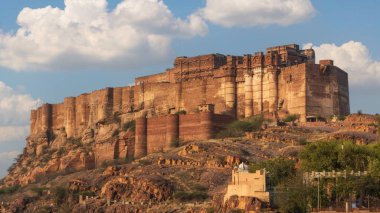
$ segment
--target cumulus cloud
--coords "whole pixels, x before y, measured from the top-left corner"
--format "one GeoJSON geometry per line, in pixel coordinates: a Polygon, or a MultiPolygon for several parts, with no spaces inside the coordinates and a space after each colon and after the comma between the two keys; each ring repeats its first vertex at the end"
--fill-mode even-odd
{"type": "Polygon", "coordinates": [[[107,0],[64,0],[65,5],[64,9],[56,8],[50,6],[38,9],[24,8],[20,13],[17,20],[20,27],[15,34],[0,34],[0,65],[17,71],[34,70],[58,70],[92,68],[107,68],[111,69],[157,62],[165,59],[170,49],[170,44],[173,38],[184,38],[207,34],[207,26],[199,15],[195,14],[190,15],[186,20],[176,18],[162,0],[123,0],[110,12],[107,8],[107,0]]]}
{"type": "Polygon", "coordinates": [[[380,60],[372,59],[370,52],[367,47],[363,43],[355,41],[350,41],[339,46],[333,43],[329,44],[322,44],[318,46],[315,46],[311,43],[303,45],[305,49],[312,47],[316,53],[316,60],[318,61],[322,59],[333,59],[335,65],[348,72],[349,76],[349,80],[350,84],[359,85],[363,85],[372,82],[380,80],[380,60]]]}
{"type": "Polygon", "coordinates": [[[200,11],[203,17],[213,23],[227,27],[249,27],[261,25],[272,25],[272,24],[284,26],[302,22],[311,17],[315,14],[315,10],[310,0],[207,0],[206,7],[200,11]]]}
{"type": "Polygon", "coordinates": [[[19,92],[8,86],[4,83],[0,81],[0,143],[20,141],[20,142],[24,140],[28,133],[28,130],[30,110],[37,107],[41,102],[41,100],[32,98],[30,95],[19,92]]]}

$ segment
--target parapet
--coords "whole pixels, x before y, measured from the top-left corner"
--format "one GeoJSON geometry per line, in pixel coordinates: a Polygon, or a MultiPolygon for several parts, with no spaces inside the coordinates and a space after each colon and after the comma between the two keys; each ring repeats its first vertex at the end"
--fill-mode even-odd
{"type": "Polygon", "coordinates": [[[175,70],[188,71],[195,70],[212,69],[216,69],[226,64],[227,62],[226,56],[221,54],[210,54],[206,55],[202,55],[193,57],[189,57],[183,56],[181,57],[177,57],[174,62],[174,68],[175,70]]]}
{"type": "Polygon", "coordinates": [[[319,62],[321,66],[334,66],[334,61],[332,60],[320,60],[320,62],[319,62]]]}

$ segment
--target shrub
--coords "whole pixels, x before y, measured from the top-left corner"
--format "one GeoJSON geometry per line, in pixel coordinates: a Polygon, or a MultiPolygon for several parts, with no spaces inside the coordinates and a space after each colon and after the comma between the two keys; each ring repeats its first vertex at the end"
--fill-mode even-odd
{"type": "Polygon", "coordinates": [[[283,120],[285,122],[292,122],[296,121],[299,117],[298,115],[294,114],[289,114],[291,115],[287,115],[283,120]]]}
{"type": "Polygon", "coordinates": [[[89,196],[89,197],[97,195],[96,194],[96,193],[92,191],[82,191],[78,193],[80,194],[78,195],[82,195],[84,197],[89,196]]]}
{"type": "Polygon", "coordinates": [[[192,201],[201,201],[205,200],[209,197],[207,193],[203,191],[193,191],[189,192],[181,191],[176,191],[174,194],[174,198],[178,200],[183,202],[192,201]]]}
{"type": "Polygon", "coordinates": [[[16,168],[17,164],[18,163],[14,163],[7,169],[8,173],[10,173],[16,168]]]}
{"type": "Polygon", "coordinates": [[[68,138],[67,141],[70,145],[71,144],[78,146],[82,146],[81,138],[68,138]]]}
{"type": "Polygon", "coordinates": [[[67,151],[64,147],[60,147],[57,152],[58,157],[59,156],[62,156],[67,153],[67,151]]]}
{"type": "Polygon", "coordinates": [[[344,121],[346,118],[346,116],[340,115],[339,115],[337,119],[340,121],[344,121]]]}
{"type": "Polygon", "coordinates": [[[192,185],[191,188],[196,191],[200,191],[204,192],[207,191],[208,188],[205,186],[197,183],[197,184],[192,185]]]}
{"type": "Polygon", "coordinates": [[[170,143],[170,147],[177,148],[175,147],[179,147],[180,143],[180,140],[178,138],[174,140],[170,143]]]}
{"type": "Polygon", "coordinates": [[[254,131],[259,130],[264,120],[261,116],[256,116],[245,120],[237,120],[227,125],[226,129],[223,130],[218,133],[217,134],[217,138],[237,137],[243,137],[245,132],[250,132],[254,131]]]}
{"type": "Polygon", "coordinates": [[[297,142],[298,142],[298,145],[306,145],[307,143],[307,139],[303,137],[302,137],[300,138],[299,138],[297,142]]]}
{"type": "Polygon", "coordinates": [[[130,120],[132,121],[129,121],[125,123],[124,123],[123,127],[123,131],[126,131],[130,129],[131,131],[135,132],[135,120],[130,120]]]}
{"type": "Polygon", "coordinates": [[[265,168],[270,174],[270,185],[275,186],[283,182],[290,177],[294,176],[296,172],[295,167],[295,161],[286,159],[284,158],[275,158],[263,162],[250,164],[249,168],[249,172],[254,172],[257,170],[263,169],[265,168]]]}
{"type": "Polygon", "coordinates": [[[146,159],[143,159],[138,161],[140,163],[138,164],[145,165],[150,165],[153,163],[151,161],[146,159]]]}
{"type": "Polygon", "coordinates": [[[184,115],[188,113],[184,110],[181,110],[175,113],[178,115],[184,115]]]}
{"type": "Polygon", "coordinates": [[[32,190],[30,191],[32,191],[38,195],[38,196],[42,196],[44,190],[45,192],[46,188],[38,187],[34,187],[30,189],[32,190]]]}
{"type": "Polygon", "coordinates": [[[19,189],[20,189],[20,186],[18,185],[14,185],[16,186],[5,187],[7,188],[0,189],[0,195],[13,194],[15,192],[19,189]]]}
{"type": "Polygon", "coordinates": [[[68,196],[68,192],[67,189],[61,186],[59,186],[54,188],[53,188],[52,192],[53,192],[54,199],[57,205],[59,205],[65,202],[65,198],[68,196]]]}

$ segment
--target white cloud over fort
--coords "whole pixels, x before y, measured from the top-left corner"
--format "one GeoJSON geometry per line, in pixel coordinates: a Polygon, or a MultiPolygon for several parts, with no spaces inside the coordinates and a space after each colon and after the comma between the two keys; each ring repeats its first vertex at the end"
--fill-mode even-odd
{"type": "Polygon", "coordinates": [[[213,23],[226,27],[249,27],[261,25],[272,25],[272,24],[285,26],[302,22],[310,18],[315,14],[315,10],[310,0],[207,0],[206,7],[201,10],[201,13],[203,17],[213,23]]]}
{"type": "Polygon", "coordinates": [[[29,122],[30,110],[37,107],[42,101],[38,99],[33,99],[30,95],[19,92],[8,86],[0,81],[0,137],[0,143],[17,142],[23,142],[29,132],[29,122]]]}
{"type": "Polygon", "coordinates": [[[119,68],[127,66],[135,66],[143,64],[152,63],[165,59],[170,49],[170,44],[173,38],[184,38],[207,34],[207,26],[201,17],[193,14],[183,20],[175,17],[162,0],[125,0],[118,4],[114,10],[108,12],[106,0],[65,0],[65,9],[49,7],[37,9],[25,8],[20,12],[17,21],[20,27],[15,34],[0,34],[0,65],[17,71],[42,70],[58,70],[92,68],[119,68]]]}
{"type": "Polygon", "coordinates": [[[310,43],[304,45],[304,49],[305,48],[313,47],[316,53],[316,60],[318,61],[321,59],[333,59],[335,65],[339,67],[345,71],[349,73],[349,83],[355,85],[363,85],[372,82],[380,80],[380,60],[373,59],[368,48],[363,43],[355,41],[350,41],[340,45],[341,46],[332,43],[330,44],[323,44],[316,46],[310,43]]]}
{"type": "Polygon", "coordinates": [[[112,10],[108,9],[107,0],[65,0],[63,9],[49,6],[37,9],[25,8],[19,13],[17,20],[19,27],[15,33],[0,33],[0,66],[17,71],[69,70],[100,69],[106,70],[131,68],[143,65],[155,64],[166,60],[170,52],[173,39],[184,38],[206,35],[208,31],[207,21],[226,27],[248,27],[273,24],[282,25],[288,25],[305,21],[316,12],[310,0],[207,0],[205,7],[198,10],[184,19],[175,17],[163,0],[123,0],[112,10]]]}

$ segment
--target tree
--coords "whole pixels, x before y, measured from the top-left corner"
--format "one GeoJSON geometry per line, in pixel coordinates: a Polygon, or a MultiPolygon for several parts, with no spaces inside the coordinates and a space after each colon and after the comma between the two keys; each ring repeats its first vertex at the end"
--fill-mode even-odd
{"type": "Polygon", "coordinates": [[[295,162],[292,160],[290,160],[282,158],[274,158],[276,159],[272,159],[262,162],[258,163],[254,163],[250,165],[249,170],[250,172],[254,172],[257,170],[263,169],[265,168],[269,173],[270,185],[272,186],[276,186],[281,183],[285,181],[289,178],[295,175],[296,172],[295,167],[295,162]]]}

